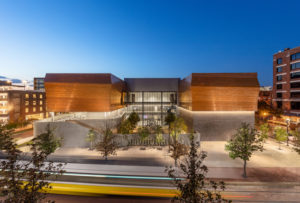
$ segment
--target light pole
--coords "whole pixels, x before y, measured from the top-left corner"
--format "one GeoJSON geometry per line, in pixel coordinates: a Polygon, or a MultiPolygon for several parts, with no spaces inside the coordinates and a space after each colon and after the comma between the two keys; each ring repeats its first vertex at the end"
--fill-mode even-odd
{"type": "Polygon", "coordinates": [[[288,119],[290,118],[286,119],[287,127],[287,146],[289,146],[289,142],[288,144],[289,138],[289,131],[290,119],[288,119]]]}

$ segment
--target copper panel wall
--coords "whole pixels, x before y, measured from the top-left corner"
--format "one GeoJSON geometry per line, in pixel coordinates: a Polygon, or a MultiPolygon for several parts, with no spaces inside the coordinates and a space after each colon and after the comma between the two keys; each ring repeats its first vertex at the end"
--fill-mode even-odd
{"type": "MultiPolygon", "coordinates": [[[[49,112],[106,112],[115,110],[122,107],[121,101],[122,93],[122,86],[123,84],[121,80],[109,74],[83,74],[84,81],[77,82],[72,80],[72,74],[67,74],[66,81],[67,82],[63,82],[63,77],[58,73],[59,82],[55,82],[55,74],[51,74],[49,81],[46,74],[45,86],[47,97],[47,106],[49,112]],[[89,81],[90,77],[92,79],[89,81]]],[[[76,79],[80,79],[80,74],[74,74],[76,79]]]]}
{"type": "Polygon", "coordinates": [[[188,109],[194,111],[253,111],[257,110],[257,102],[259,91],[259,84],[257,80],[257,75],[252,73],[239,73],[225,74],[209,73],[203,74],[193,73],[188,77],[182,80],[181,84],[180,93],[180,104],[183,108],[188,109]]]}

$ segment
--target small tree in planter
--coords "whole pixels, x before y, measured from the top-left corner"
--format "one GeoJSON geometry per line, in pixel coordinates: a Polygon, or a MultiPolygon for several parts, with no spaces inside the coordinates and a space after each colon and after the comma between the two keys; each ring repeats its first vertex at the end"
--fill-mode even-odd
{"type": "Polygon", "coordinates": [[[294,148],[293,148],[300,156],[300,134],[298,130],[297,129],[294,131],[292,131],[293,138],[294,148]]]}
{"type": "Polygon", "coordinates": [[[86,137],[86,141],[89,142],[90,146],[90,150],[92,150],[94,147],[95,142],[97,137],[96,138],[96,133],[91,129],[90,129],[86,137]]]}
{"type": "Polygon", "coordinates": [[[229,156],[233,159],[239,158],[243,160],[244,162],[244,168],[243,177],[245,178],[247,177],[246,172],[246,167],[247,161],[249,161],[252,155],[255,151],[263,151],[262,139],[257,136],[256,131],[254,128],[250,127],[250,125],[246,123],[242,123],[240,128],[238,128],[236,133],[225,146],[225,150],[229,151],[229,156]]]}
{"type": "Polygon", "coordinates": [[[274,131],[275,133],[275,137],[278,142],[279,146],[279,150],[281,150],[281,142],[286,141],[287,139],[288,134],[287,133],[285,129],[281,127],[277,126],[274,131]]]}
{"type": "Polygon", "coordinates": [[[117,143],[114,141],[115,137],[115,135],[113,135],[112,130],[106,126],[106,127],[102,134],[103,134],[101,141],[96,144],[96,150],[100,152],[105,159],[106,161],[108,158],[108,156],[117,154],[116,153],[116,151],[118,147],[117,143]]]}
{"type": "Polygon", "coordinates": [[[61,146],[61,139],[55,137],[55,136],[52,129],[51,130],[49,123],[46,128],[46,132],[39,135],[35,138],[33,140],[38,151],[43,151],[48,154],[55,152],[55,150],[61,146]]]}
{"type": "Polygon", "coordinates": [[[267,140],[269,136],[269,133],[270,129],[268,124],[266,123],[261,125],[260,126],[260,134],[261,138],[265,143],[266,138],[267,140]]]}
{"type": "Polygon", "coordinates": [[[131,128],[133,131],[134,127],[135,129],[137,124],[140,120],[139,116],[136,112],[132,112],[127,119],[130,123],[131,124],[131,128]]]}
{"type": "Polygon", "coordinates": [[[155,134],[155,138],[156,142],[160,147],[163,140],[163,134],[162,136],[163,131],[161,126],[159,125],[154,125],[152,128],[152,133],[155,134]]]}
{"type": "Polygon", "coordinates": [[[170,151],[171,135],[171,124],[175,121],[176,117],[176,116],[171,110],[170,108],[167,112],[167,114],[165,118],[165,122],[168,126],[168,130],[169,136],[168,141],[169,151],[170,151]]]}
{"type": "Polygon", "coordinates": [[[177,163],[181,156],[187,155],[188,153],[188,147],[185,145],[180,143],[176,140],[175,140],[171,143],[170,147],[170,151],[171,153],[170,157],[174,159],[175,165],[176,167],[177,165],[177,163]]]}
{"type": "Polygon", "coordinates": [[[138,134],[140,137],[142,144],[146,145],[145,144],[144,142],[145,140],[149,135],[150,133],[150,129],[147,127],[142,127],[138,128],[138,134]]]}
{"type": "Polygon", "coordinates": [[[120,133],[123,134],[128,134],[132,133],[132,126],[129,120],[125,119],[126,120],[122,120],[119,130],[120,133]]]}

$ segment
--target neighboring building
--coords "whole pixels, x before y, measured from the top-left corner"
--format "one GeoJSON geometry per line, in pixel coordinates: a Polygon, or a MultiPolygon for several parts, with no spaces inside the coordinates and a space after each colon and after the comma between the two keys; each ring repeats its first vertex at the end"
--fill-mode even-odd
{"type": "Polygon", "coordinates": [[[21,90],[25,87],[13,86],[11,83],[0,81],[0,122],[18,122],[28,120],[37,119],[41,119],[46,118],[47,114],[46,113],[46,101],[45,92],[30,90],[21,90]]]}
{"type": "Polygon", "coordinates": [[[185,119],[190,129],[200,132],[202,140],[227,140],[240,125],[242,121],[254,125],[254,113],[257,109],[257,105],[259,90],[259,85],[256,73],[192,73],[191,75],[181,80],[178,78],[126,78],[122,80],[111,74],[46,74],[45,81],[45,89],[47,96],[47,107],[49,112],[59,113],[78,112],[111,112],[118,109],[124,109],[125,114],[135,111],[140,115],[141,119],[140,125],[150,125],[155,124],[164,125],[164,118],[168,109],[173,109],[185,119]]]}
{"type": "Polygon", "coordinates": [[[273,105],[274,107],[282,109],[285,114],[294,115],[300,115],[300,47],[292,49],[287,48],[273,55],[273,105]]]}
{"type": "Polygon", "coordinates": [[[34,79],[34,90],[44,90],[45,89],[44,86],[44,79],[46,78],[37,77],[35,78],[34,79]]]}
{"type": "Polygon", "coordinates": [[[272,87],[270,86],[263,86],[265,87],[260,87],[259,97],[258,100],[259,102],[264,101],[266,104],[271,105],[272,103],[272,87]]]}

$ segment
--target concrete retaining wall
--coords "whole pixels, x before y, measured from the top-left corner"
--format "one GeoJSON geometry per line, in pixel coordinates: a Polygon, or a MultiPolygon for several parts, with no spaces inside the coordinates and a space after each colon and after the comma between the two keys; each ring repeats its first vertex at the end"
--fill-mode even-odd
{"type": "Polygon", "coordinates": [[[224,111],[220,112],[216,111],[216,112],[211,111],[205,112],[194,112],[190,111],[180,108],[178,108],[179,115],[184,118],[189,128],[193,129],[201,134],[201,141],[226,141],[230,139],[232,135],[236,132],[236,129],[240,127],[241,123],[244,122],[249,123],[253,128],[255,120],[254,111],[236,111],[228,112],[224,111]]]}

